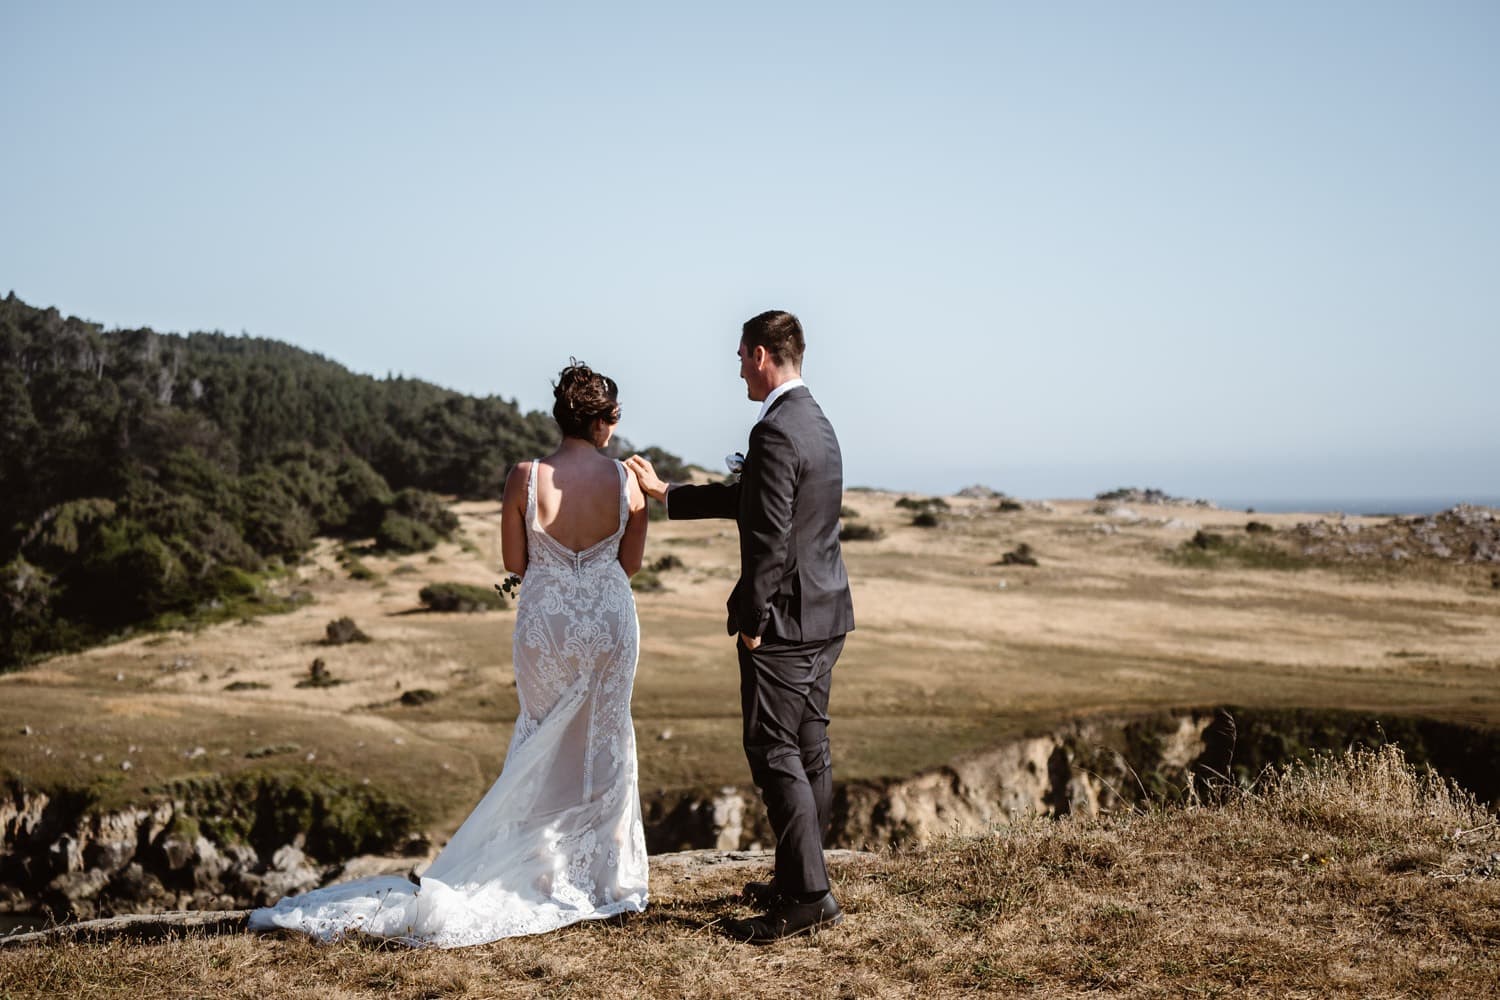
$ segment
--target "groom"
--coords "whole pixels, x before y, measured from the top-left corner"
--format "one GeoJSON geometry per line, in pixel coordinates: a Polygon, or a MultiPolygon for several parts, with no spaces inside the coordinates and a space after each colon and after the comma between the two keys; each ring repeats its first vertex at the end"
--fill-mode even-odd
{"type": "Polygon", "coordinates": [[[666,503],[669,519],[732,518],[738,522],[741,562],[739,579],[728,601],[728,633],[737,635],[745,751],[776,837],[775,872],[770,883],[750,882],[744,894],[768,910],[764,915],[728,926],[733,935],[759,944],[841,921],[843,913],[830,893],[821,836],[829,821],[832,793],[831,760],[826,730],[831,671],[854,624],[851,596],[838,535],[843,492],[841,452],[833,429],[800,377],[805,342],[800,322],[790,313],[769,310],[744,323],[739,346],[740,371],[749,399],[762,404],[737,483],[669,485],[658,478],[651,464],[637,454],[626,461],[646,493],[666,503]]]}

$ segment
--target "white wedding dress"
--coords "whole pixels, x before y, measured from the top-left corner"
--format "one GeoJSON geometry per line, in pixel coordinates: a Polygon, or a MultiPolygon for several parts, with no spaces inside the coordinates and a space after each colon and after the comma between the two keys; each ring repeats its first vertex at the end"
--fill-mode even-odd
{"type": "Polygon", "coordinates": [[[578,921],[643,910],[647,902],[648,870],[640,807],[633,725],[629,709],[638,652],[638,621],[629,580],[617,558],[628,515],[625,467],[621,465],[620,523],[612,535],[576,554],[546,533],[537,522],[535,461],[529,478],[525,518],[529,560],[517,607],[513,647],[519,714],[501,775],[416,884],[398,876],[376,876],[321,888],[252,912],[251,930],[289,928],[330,941],[353,931],[419,945],[452,948],[552,930],[578,921]]]}

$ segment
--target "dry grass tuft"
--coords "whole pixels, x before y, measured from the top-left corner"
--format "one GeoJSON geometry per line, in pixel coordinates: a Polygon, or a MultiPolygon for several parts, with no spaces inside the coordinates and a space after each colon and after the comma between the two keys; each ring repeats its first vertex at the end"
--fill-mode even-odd
{"type": "Polygon", "coordinates": [[[1293,765],[1222,806],[1163,809],[1084,821],[1039,822],[843,863],[835,871],[835,889],[850,916],[842,927],[811,938],[753,950],[717,935],[713,922],[738,911],[733,897],[746,871],[732,868],[687,876],[663,866],[654,872],[652,908],[640,917],[454,952],[408,951],[355,942],[323,947],[297,938],[237,937],[0,950],[0,996],[445,997],[598,996],[833,998],[860,997],[951,997],[979,994],[1048,996],[1338,996],[1495,995],[1500,992],[1500,886],[1490,856],[1500,849],[1495,817],[1437,778],[1411,770],[1396,747],[1293,765]]]}

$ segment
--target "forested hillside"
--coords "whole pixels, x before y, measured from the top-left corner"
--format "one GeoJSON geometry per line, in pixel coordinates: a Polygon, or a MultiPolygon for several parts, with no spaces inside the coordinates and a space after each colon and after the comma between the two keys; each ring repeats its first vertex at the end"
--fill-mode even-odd
{"type": "MultiPolygon", "coordinates": [[[[0,303],[0,670],[49,652],[79,647],[130,626],[169,622],[267,600],[260,579],[305,552],[318,534],[370,540],[376,547],[413,551],[428,548],[457,525],[436,494],[497,498],[511,463],[551,449],[558,435],[549,414],[521,412],[513,400],[471,397],[414,379],[360,376],[316,354],[271,340],[214,333],[168,335],[147,329],[114,330],[25,304],[12,293],[0,303]]],[[[670,473],[680,465],[672,455],[650,449],[670,473]]]]}

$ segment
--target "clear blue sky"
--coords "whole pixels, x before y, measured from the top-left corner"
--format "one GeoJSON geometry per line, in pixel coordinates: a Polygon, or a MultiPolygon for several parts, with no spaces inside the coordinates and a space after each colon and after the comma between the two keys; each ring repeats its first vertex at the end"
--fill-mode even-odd
{"type": "Polygon", "coordinates": [[[744,400],[734,355],[740,321],[767,307],[797,311],[810,337],[805,377],[841,432],[848,482],[944,492],[977,481],[1024,496],[1084,495],[1125,483],[1239,501],[1280,497],[1500,497],[1500,10],[1496,2],[717,4],[82,3],[0,0],[0,290],[111,326],[241,331],[292,342],[370,374],[401,373],[536,408],[550,405],[549,379],[574,354],[621,382],[625,435],[711,465],[742,444],[757,407],[744,400]]]}

